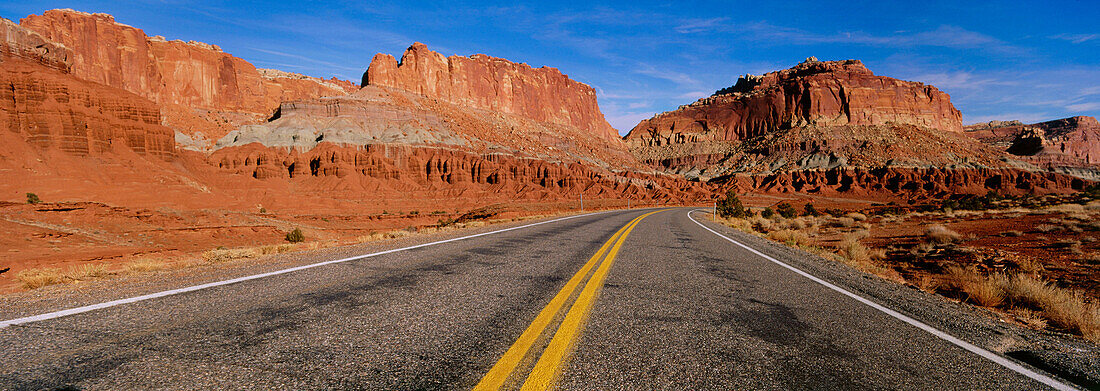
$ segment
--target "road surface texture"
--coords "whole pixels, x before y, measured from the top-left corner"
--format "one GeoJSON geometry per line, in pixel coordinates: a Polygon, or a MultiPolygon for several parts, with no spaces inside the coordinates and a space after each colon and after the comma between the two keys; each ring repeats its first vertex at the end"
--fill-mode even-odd
{"type": "Polygon", "coordinates": [[[961,305],[859,273],[840,265],[706,222],[704,214],[681,208],[608,212],[546,222],[509,231],[313,267],[60,316],[49,312],[99,302],[87,291],[67,307],[2,316],[8,326],[0,329],[0,389],[474,389],[729,389],[1045,389],[1095,385],[1095,345],[1006,326],[961,305]],[[955,343],[933,334],[937,329],[966,342],[955,343]],[[16,319],[46,313],[41,320],[16,319]],[[756,249],[739,247],[727,237],[756,249]]]}

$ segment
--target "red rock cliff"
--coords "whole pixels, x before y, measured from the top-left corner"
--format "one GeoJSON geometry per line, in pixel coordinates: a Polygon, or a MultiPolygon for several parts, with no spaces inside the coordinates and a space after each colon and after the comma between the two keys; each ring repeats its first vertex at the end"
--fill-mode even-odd
{"type": "Polygon", "coordinates": [[[760,76],[746,75],[733,86],[719,91],[714,95],[639,123],[626,137],[636,143],[659,145],[674,142],[677,137],[731,141],[745,140],[775,130],[806,126],[874,125],[904,124],[955,132],[962,131],[960,112],[951,104],[949,96],[932,86],[875,75],[857,60],[823,62],[809,59],[793,68],[760,76]]]}
{"type": "Polygon", "coordinates": [[[198,42],[168,41],[161,37],[148,37],[143,30],[115,22],[111,15],[86,13],[70,10],[49,10],[40,15],[31,15],[21,21],[21,25],[65,46],[72,50],[72,73],[80,78],[127,90],[157,102],[168,111],[177,110],[185,113],[168,113],[169,122],[184,131],[203,130],[220,137],[219,131],[197,121],[176,118],[187,117],[192,109],[263,114],[262,119],[272,113],[282,100],[301,99],[332,95],[343,95],[356,89],[351,83],[340,85],[293,74],[263,74],[247,61],[223,52],[219,47],[198,42]]]}
{"type": "Polygon", "coordinates": [[[4,133],[1,153],[6,154],[20,147],[15,144],[25,142],[44,150],[54,149],[77,155],[88,155],[108,152],[120,148],[126,148],[141,154],[168,157],[175,154],[173,132],[160,124],[161,119],[159,109],[152,102],[126,91],[77,79],[69,74],[68,51],[62,46],[45,40],[37,34],[26,30],[5,19],[0,19],[0,100],[0,132],[4,133]]]}
{"type": "Polygon", "coordinates": [[[519,115],[540,121],[569,125],[595,133],[609,140],[618,139],[617,131],[608,124],[598,106],[595,90],[588,85],[572,80],[555,68],[546,67],[536,68],[481,54],[464,57],[455,56],[447,57],[428,49],[424,44],[415,43],[405,51],[400,63],[391,55],[379,54],[374,57],[363,79],[363,85],[372,85],[405,90],[458,105],[519,115]]]}

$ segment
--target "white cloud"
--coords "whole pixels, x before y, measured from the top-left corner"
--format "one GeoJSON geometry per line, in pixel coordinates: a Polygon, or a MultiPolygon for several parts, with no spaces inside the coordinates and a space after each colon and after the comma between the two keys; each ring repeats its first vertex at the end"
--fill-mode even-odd
{"type": "Polygon", "coordinates": [[[1080,103],[1068,105],[1067,104],[1066,108],[1072,111],[1078,112],[1089,111],[1096,111],[1100,110],[1100,102],[1086,102],[1084,103],[1080,103]]]}
{"type": "Polygon", "coordinates": [[[1084,43],[1089,41],[1100,40],[1100,34],[1061,34],[1049,37],[1053,39],[1065,40],[1070,42],[1074,44],[1079,44],[1084,43]]]}
{"type": "Polygon", "coordinates": [[[691,19],[675,27],[675,31],[684,34],[696,33],[713,31],[722,25],[728,22],[729,18],[723,17],[717,17],[719,18],[699,19],[691,19]]]}
{"type": "Polygon", "coordinates": [[[684,99],[697,100],[711,95],[711,92],[703,91],[692,91],[676,96],[677,98],[684,99]]]}

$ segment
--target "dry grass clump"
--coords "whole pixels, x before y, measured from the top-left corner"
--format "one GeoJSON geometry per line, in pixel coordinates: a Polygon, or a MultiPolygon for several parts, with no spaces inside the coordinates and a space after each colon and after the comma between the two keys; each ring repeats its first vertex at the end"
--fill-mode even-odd
{"type": "Polygon", "coordinates": [[[829,226],[837,227],[841,227],[848,228],[856,226],[856,219],[849,217],[841,217],[835,218],[829,220],[829,226]]]}
{"type": "Polygon", "coordinates": [[[105,264],[84,264],[71,269],[67,275],[77,280],[86,280],[102,278],[111,274],[105,264]]]}
{"type": "Polygon", "coordinates": [[[31,268],[20,271],[14,275],[15,280],[19,282],[24,289],[34,289],[46,286],[57,284],[64,282],[64,277],[60,270],[56,268],[31,268]]]}
{"type": "Polygon", "coordinates": [[[1042,311],[1043,316],[1060,327],[1070,331],[1079,333],[1089,339],[1094,340],[1100,340],[1100,309],[1094,304],[1088,304],[1080,292],[1075,292],[1059,288],[1049,283],[1027,275],[1017,275],[1006,280],[1004,284],[1004,289],[1015,303],[1042,311]]]}
{"type": "Polygon", "coordinates": [[[853,219],[855,221],[859,221],[861,222],[867,220],[867,216],[865,214],[857,212],[846,213],[845,217],[853,219]]]}
{"type": "Polygon", "coordinates": [[[997,274],[989,276],[983,276],[977,272],[956,266],[952,266],[947,269],[946,279],[949,284],[967,295],[966,299],[980,305],[990,307],[995,307],[1001,305],[1004,301],[1006,297],[1004,285],[1007,278],[1002,274],[997,274]]]}
{"type": "Polygon", "coordinates": [[[936,224],[926,227],[924,234],[925,239],[930,243],[939,244],[948,244],[957,242],[961,239],[961,235],[941,224],[936,224]]]}
{"type": "Polygon", "coordinates": [[[276,245],[271,245],[263,246],[259,248],[259,252],[261,255],[280,254],[288,252],[295,250],[297,246],[293,244],[278,244],[276,245]]]}
{"type": "Polygon", "coordinates": [[[1001,234],[1002,236],[1009,237],[1019,237],[1023,235],[1023,232],[1018,230],[1009,230],[1011,231],[1006,231],[1001,234]]]}
{"type": "Polygon", "coordinates": [[[131,273],[150,272],[164,269],[168,266],[162,261],[150,259],[138,259],[128,263],[123,267],[126,271],[131,273]]]}
{"type": "Polygon", "coordinates": [[[1085,205],[1070,203],[1064,204],[1054,205],[1047,208],[1046,209],[1053,212],[1057,212],[1069,214],[1078,213],[1083,213],[1086,209],[1085,205]]]}
{"type": "Polygon", "coordinates": [[[1048,224],[1041,224],[1035,227],[1036,231],[1045,233],[1064,230],[1065,227],[1048,224]]]}
{"type": "Polygon", "coordinates": [[[1100,340],[1100,307],[1094,304],[1089,304],[1081,293],[1060,288],[1050,283],[1027,274],[1008,275],[1000,273],[989,275],[983,275],[974,270],[955,266],[947,268],[946,281],[967,296],[964,300],[988,307],[1005,307],[1023,322],[1033,327],[1045,328],[1048,321],[1062,329],[1079,334],[1091,340],[1100,340]]]}
{"type": "Polygon", "coordinates": [[[895,269],[881,266],[875,262],[886,258],[886,251],[883,249],[872,249],[865,246],[858,241],[869,234],[867,231],[860,231],[855,233],[847,235],[839,242],[837,249],[837,254],[843,262],[865,272],[877,275],[881,277],[901,283],[906,281],[895,269]]]}
{"type": "Polygon", "coordinates": [[[1010,311],[1015,318],[1032,328],[1039,329],[1046,329],[1049,325],[1047,320],[1043,318],[1041,313],[1027,308],[1014,307],[1010,311]]]}
{"type": "Polygon", "coordinates": [[[784,230],[774,231],[768,234],[769,239],[784,243],[788,245],[797,246],[809,246],[813,243],[810,238],[806,233],[800,231],[785,229],[784,230]]]}
{"type": "Polygon", "coordinates": [[[257,249],[249,248],[242,248],[238,249],[220,249],[210,250],[203,253],[202,257],[206,262],[213,263],[223,262],[237,259],[250,258],[257,256],[257,253],[262,251],[257,251],[257,249]]]}

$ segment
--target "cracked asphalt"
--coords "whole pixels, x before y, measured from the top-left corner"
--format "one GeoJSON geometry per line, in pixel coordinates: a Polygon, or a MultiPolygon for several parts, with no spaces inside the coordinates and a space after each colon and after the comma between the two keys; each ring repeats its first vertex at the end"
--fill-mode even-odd
{"type": "MultiPolygon", "coordinates": [[[[357,389],[380,390],[472,389],[559,290],[616,231],[649,209],[590,215],[507,232],[313,268],[0,329],[0,389],[357,389]]],[[[967,389],[1045,389],[1043,385],[796,274],[711,234],[688,218],[688,208],[660,212],[642,220],[624,242],[556,384],[560,389],[967,389]]],[[[980,346],[996,345],[1004,331],[971,311],[941,304],[913,289],[897,288],[796,252],[763,248],[759,250],[980,346]]],[[[508,386],[518,386],[535,357],[522,364],[508,386]]],[[[710,225],[731,237],[738,234],[710,225]]],[[[532,354],[546,345],[544,337],[532,354]]]]}

